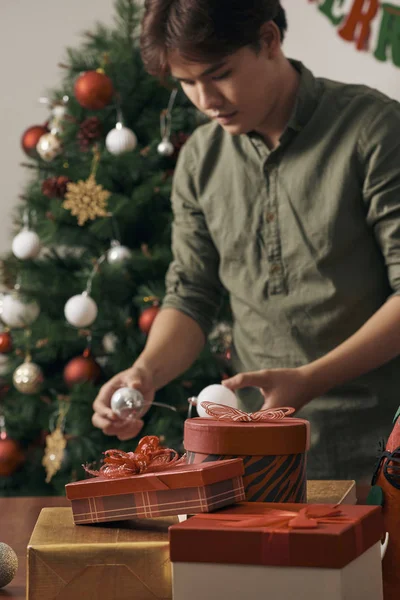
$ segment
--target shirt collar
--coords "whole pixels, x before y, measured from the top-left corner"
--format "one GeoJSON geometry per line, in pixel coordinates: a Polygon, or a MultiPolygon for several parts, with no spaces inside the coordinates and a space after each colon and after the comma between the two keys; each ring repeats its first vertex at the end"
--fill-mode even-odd
{"type": "Polygon", "coordinates": [[[300,61],[289,59],[294,68],[300,73],[300,82],[297,96],[294,108],[286,129],[290,128],[296,131],[301,131],[305,126],[312,116],[318,103],[320,93],[318,83],[312,72],[305,67],[300,61]]]}

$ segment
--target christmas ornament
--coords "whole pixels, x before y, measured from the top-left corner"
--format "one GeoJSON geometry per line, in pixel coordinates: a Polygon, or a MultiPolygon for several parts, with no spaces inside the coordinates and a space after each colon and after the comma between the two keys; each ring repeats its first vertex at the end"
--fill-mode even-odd
{"type": "Polygon", "coordinates": [[[0,376],[7,375],[9,374],[10,369],[8,356],[0,353],[0,376]]]}
{"type": "Polygon", "coordinates": [[[74,358],[68,362],[64,369],[63,376],[66,383],[69,387],[78,384],[90,381],[94,383],[98,381],[101,375],[101,370],[99,365],[93,358],[89,349],[86,349],[82,356],[74,358]]]}
{"type": "Polygon", "coordinates": [[[80,127],[78,132],[77,137],[81,151],[87,152],[90,148],[91,144],[102,136],[102,123],[98,117],[93,116],[86,119],[80,124],[80,127]]]}
{"type": "Polygon", "coordinates": [[[108,332],[110,333],[105,334],[102,341],[103,347],[106,352],[110,354],[114,353],[116,349],[118,342],[118,337],[112,332],[108,332]]]}
{"type": "Polygon", "coordinates": [[[51,110],[51,114],[52,116],[49,124],[50,130],[55,133],[59,133],[63,131],[63,122],[67,113],[67,103],[69,99],[68,96],[64,96],[63,102],[54,104],[51,110]]]}
{"type": "Polygon", "coordinates": [[[31,361],[30,357],[27,357],[24,363],[15,370],[13,376],[13,382],[16,389],[23,394],[35,394],[40,391],[44,380],[43,372],[39,366],[31,361]]]}
{"type": "Polygon", "coordinates": [[[111,241],[111,248],[107,252],[107,259],[108,263],[113,264],[120,264],[129,259],[132,254],[130,249],[125,246],[123,246],[116,240],[111,241]]]}
{"type": "Polygon", "coordinates": [[[51,433],[46,436],[46,445],[43,458],[42,463],[46,471],[46,483],[49,483],[53,477],[60,469],[63,463],[67,441],[63,431],[65,424],[65,420],[69,407],[68,403],[61,404],[55,428],[51,433]]]}
{"type": "Polygon", "coordinates": [[[106,209],[108,200],[111,195],[109,191],[105,190],[102,186],[97,184],[94,173],[93,172],[85,182],[81,180],[76,183],[68,183],[67,190],[63,204],[64,209],[71,210],[72,215],[77,216],[79,226],[84,225],[87,220],[93,220],[98,217],[105,217],[109,215],[106,209]]]}
{"type": "Polygon", "coordinates": [[[64,198],[67,191],[67,185],[71,180],[66,176],[55,176],[47,179],[43,181],[42,186],[42,194],[50,198],[64,198]]]}
{"type": "Polygon", "coordinates": [[[238,407],[238,401],[236,395],[229,389],[219,384],[213,384],[208,386],[201,391],[197,397],[189,398],[188,402],[191,406],[195,405],[199,417],[206,418],[211,418],[200,404],[204,401],[225,405],[237,409],[238,407]]]}
{"type": "Polygon", "coordinates": [[[12,351],[12,339],[10,334],[8,331],[4,331],[0,333],[0,353],[2,354],[6,354],[12,351]]]}
{"type": "Polygon", "coordinates": [[[131,151],[135,149],[137,145],[137,138],[135,134],[132,130],[128,128],[123,126],[121,122],[118,122],[115,128],[113,129],[107,134],[105,143],[107,149],[111,154],[115,155],[119,155],[123,153],[131,151]]]}
{"type": "Polygon", "coordinates": [[[112,396],[110,405],[113,412],[121,419],[133,418],[138,418],[142,412],[145,406],[145,401],[143,395],[139,390],[127,387],[124,387],[117,390],[112,396]]]}
{"type": "Polygon", "coordinates": [[[110,405],[113,412],[121,419],[136,419],[141,417],[144,413],[147,406],[156,406],[169,409],[175,412],[177,411],[176,407],[168,404],[155,401],[148,403],[146,403],[142,394],[139,390],[127,387],[124,387],[119,389],[112,395],[110,405]]]}
{"type": "Polygon", "coordinates": [[[140,316],[138,322],[140,330],[147,335],[149,333],[155,319],[160,310],[159,305],[154,305],[145,309],[140,316]]]}
{"type": "Polygon", "coordinates": [[[36,232],[33,231],[25,228],[17,234],[13,240],[12,245],[12,251],[15,256],[21,260],[32,259],[38,256],[41,248],[40,239],[36,232]]]}
{"type": "Polygon", "coordinates": [[[70,298],[65,305],[64,312],[66,320],[72,325],[79,328],[90,326],[96,319],[98,311],[97,305],[93,299],[89,296],[87,292],[83,292],[70,298]]]}
{"type": "Polygon", "coordinates": [[[21,146],[26,155],[31,158],[38,158],[36,147],[41,137],[49,132],[49,130],[46,126],[40,125],[37,125],[30,127],[22,134],[21,141],[21,146]]]}
{"type": "Polygon", "coordinates": [[[4,543],[0,542],[0,589],[6,586],[12,581],[16,574],[18,567],[18,559],[16,554],[11,547],[4,543]]]}
{"type": "Polygon", "coordinates": [[[170,139],[171,134],[172,122],[172,111],[175,100],[177,93],[176,87],[172,92],[169,101],[167,109],[162,111],[160,117],[160,123],[161,141],[158,145],[157,150],[160,155],[168,157],[173,155],[175,150],[173,145],[170,139]]]}
{"type": "Polygon", "coordinates": [[[19,443],[16,441],[9,438],[6,432],[4,415],[0,415],[0,477],[7,477],[13,474],[21,465],[24,462],[25,458],[19,443]]]}
{"type": "Polygon", "coordinates": [[[36,149],[39,156],[46,162],[50,162],[59,155],[61,154],[62,150],[62,146],[60,141],[57,135],[53,131],[42,135],[37,144],[36,149]]]}
{"type": "Polygon", "coordinates": [[[94,71],[88,71],[80,75],[77,79],[74,86],[74,91],[77,101],[85,108],[91,110],[98,110],[102,109],[110,103],[114,93],[113,83],[109,77],[104,74],[101,69],[94,71]]]}
{"type": "Polygon", "coordinates": [[[40,307],[36,301],[32,301],[26,302],[24,296],[16,289],[9,294],[0,294],[0,318],[5,324],[11,328],[21,328],[31,324],[38,318],[40,311],[40,307]]]}

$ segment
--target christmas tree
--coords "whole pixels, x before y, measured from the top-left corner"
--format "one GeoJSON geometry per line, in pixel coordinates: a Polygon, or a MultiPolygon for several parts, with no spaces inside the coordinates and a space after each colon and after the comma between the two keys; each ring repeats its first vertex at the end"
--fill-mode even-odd
{"type": "MultiPolygon", "coordinates": [[[[114,28],[97,24],[92,32],[86,32],[80,49],[68,49],[65,64],[61,64],[60,87],[45,94],[49,115],[45,124],[32,126],[23,133],[21,143],[28,157],[24,165],[32,173],[15,214],[15,233],[10,254],[2,258],[2,284],[6,289],[0,300],[0,317],[4,326],[0,334],[1,386],[0,413],[0,495],[27,495],[64,494],[64,484],[84,477],[82,465],[98,462],[106,448],[135,449],[138,439],[124,442],[105,436],[91,425],[92,404],[101,385],[113,375],[130,366],[141,351],[164,294],[164,275],[171,259],[170,242],[171,213],[170,200],[172,178],[180,149],[202,118],[190,105],[182,93],[145,73],[139,51],[141,7],[132,0],[116,0],[114,28]]],[[[224,366],[215,356],[227,353],[230,332],[220,324],[211,343],[188,372],[158,392],[156,400],[175,409],[153,406],[145,416],[145,425],[140,435],[159,435],[164,445],[181,451],[183,424],[188,408],[188,399],[209,384],[220,381],[224,366]]]]}

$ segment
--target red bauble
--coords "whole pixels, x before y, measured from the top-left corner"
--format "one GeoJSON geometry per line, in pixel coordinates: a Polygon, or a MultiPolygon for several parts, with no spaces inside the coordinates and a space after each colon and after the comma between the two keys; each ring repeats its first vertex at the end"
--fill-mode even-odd
{"type": "Polygon", "coordinates": [[[149,333],[155,319],[160,310],[159,306],[151,306],[143,311],[139,318],[139,327],[142,332],[146,334],[149,333]]]}
{"type": "Polygon", "coordinates": [[[92,110],[98,110],[102,109],[110,103],[114,93],[113,83],[109,77],[102,73],[97,71],[87,71],[78,77],[75,83],[74,92],[77,100],[84,108],[92,110]]]}
{"type": "Polygon", "coordinates": [[[1,332],[0,335],[0,353],[2,354],[6,354],[12,351],[12,340],[11,335],[7,332],[1,332]]]}
{"type": "Polygon", "coordinates": [[[101,368],[91,355],[89,350],[85,350],[82,356],[76,357],[68,362],[64,369],[63,375],[65,383],[70,387],[74,385],[90,381],[95,383],[99,380],[101,373],[101,368]]]}
{"type": "Polygon", "coordinates": [[[39,140],[44,134],[49,133],[48,127],[41,125],[36,125],[29,128],[22,134],[21,141],[21,146],[24,152],[31,158],[38,158],[36,147],[39,140]]]}
{"type": "Polygon", "coordinates": [[[13,474],[22,464],[25,460],[24,454],[18,442],[7,437],[1,438],[0,436],[0,477],[7,477],[13,474]]]}

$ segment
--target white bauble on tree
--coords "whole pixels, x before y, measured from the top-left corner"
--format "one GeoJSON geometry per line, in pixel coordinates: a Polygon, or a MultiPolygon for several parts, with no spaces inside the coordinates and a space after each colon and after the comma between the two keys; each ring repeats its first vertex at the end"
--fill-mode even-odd
{"type": "Polygon", "coordinates": [[[113,264],[121,264],[126,260],[130,259],[132,254],[130,249],[125,246],[121,245],[118,241],[114,240],[111,243],[111,247],[107,253],[107,259],[108,263],[113,264]]]}
{"type": "Polygon", "coordinates": [[[105,142],[107,150],[114,155],[119,155],[131,151],[135,149],[137,145],[137,138],[135,134],[131,129],[124,127],[121,123],[117,123],[115,128],[113,129],[107,134],[105,142]]]}
{"type": "Polygon", "coordinates": [[[32,231],[28,229],[24,229],[18,233],[13,240],[12,245],[12,251],[14,255],[18,258],[22,260],[31,259],[37,257],[40,251],[40,241],[39,237],[36,232],[32,231]]]}
{"type": "Polygon", "coordinates": [[[2,295],[0,299],[0,318],[5,324],[11,328],[20,328],[31,325],[36,320],[40,313],[40,307],[36,301],[25,302],[22,296],[16,291],[11,293],[2,295]]]}
{"type": "Polygon", "coordinates": [[[65,305],[64,312],[66,320],[72,325],[79,328],[90,326],[96,319],[98,311],[97,305],[93,299],[89,296],[87,292],[83,292],[70,298],[65,305]]]}
{"type": "Polygon", "coordinates": [[[59,139],[55,133],[51,132],[45,134],[41,136],[37,144],[36,148],[37,152],[42,159],[47,162],[50,162],[62,152],[62,147],[61,143],[59,139]]]}
{"type": "Polygon", "coordinates": [[[196,402],[196,409],[199,416],[205,418],[212,418],[205,411],[200,402],[206,401],[229,406],[233,408],[238,408],[238,400],[234,392],[220,384],[213,384],[208,386],[201,391],[197,397],[196,402]]]}

